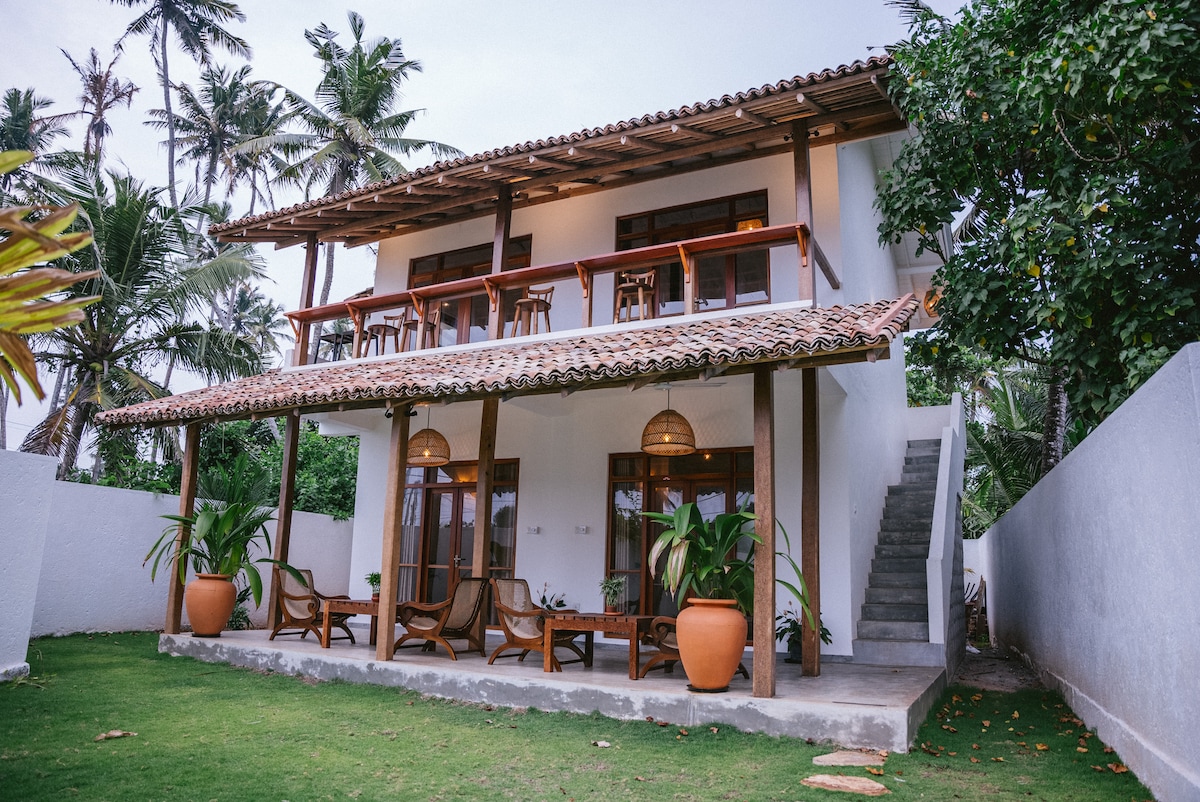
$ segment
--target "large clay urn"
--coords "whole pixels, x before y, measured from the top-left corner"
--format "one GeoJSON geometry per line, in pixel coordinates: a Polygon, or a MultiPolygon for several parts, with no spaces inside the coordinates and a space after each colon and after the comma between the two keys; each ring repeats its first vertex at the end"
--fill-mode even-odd
{"type": "Polygon", "coordinates": [[[225,627],[236,604],[236,589],[231,576],[224,574],[209,574],[199,573],[185,588],[184,601],[189,621],[195,637],[219,637],[221,632],[225,627]]]}
{"type": "Polygon", "coordinates": [[[735,600],[690,598],[688,607],[679,612],[675,626],[680,656],[692,690],[704,692],[721,692],[727,689],[741,661],[746,642],[747,628],[746,617],[737,609],[735,600]]]}

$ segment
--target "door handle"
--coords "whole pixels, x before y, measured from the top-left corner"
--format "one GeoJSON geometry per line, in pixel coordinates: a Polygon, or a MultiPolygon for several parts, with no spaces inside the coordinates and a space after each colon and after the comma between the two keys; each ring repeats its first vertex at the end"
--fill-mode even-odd
{"type": "Polygon", "coordinates": [[[461,556],[457,555],[453,558],[454,567],[458,568],[462,560],[461,556]]]}

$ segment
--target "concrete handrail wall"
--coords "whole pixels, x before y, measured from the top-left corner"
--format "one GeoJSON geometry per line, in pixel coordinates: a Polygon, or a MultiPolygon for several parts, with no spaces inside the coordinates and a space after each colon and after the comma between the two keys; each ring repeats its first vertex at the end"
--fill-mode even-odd
{"type": "Polygon", "coordinates": [[[963,601],[953,599],[951,590],[955,571],[955,559],[960,496],[963,488],[965,450],[964,414],[961,394],[955,393],[950,404],[950,421],[942,432],[927,570],[929,643],[947,644],[951,620],[951,604],[963,601]]]}

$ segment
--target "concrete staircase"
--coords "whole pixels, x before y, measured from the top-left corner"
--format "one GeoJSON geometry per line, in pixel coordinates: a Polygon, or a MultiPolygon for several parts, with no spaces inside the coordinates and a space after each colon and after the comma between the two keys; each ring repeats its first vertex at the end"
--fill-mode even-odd
{"type": "Polygon", "coordinates": [[[867,591],[853,646],[855,662],[882,665],[939,665],[945,662],[944,647],[929,642],[926,560],[928,556],[941,440],[909,440],[900,484],[889,487],[867,591]]]}

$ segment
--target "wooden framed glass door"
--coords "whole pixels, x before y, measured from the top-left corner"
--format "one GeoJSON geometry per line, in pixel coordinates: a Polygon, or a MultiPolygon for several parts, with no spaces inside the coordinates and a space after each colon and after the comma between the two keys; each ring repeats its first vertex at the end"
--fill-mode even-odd
{"type": "Polygon", "coordinates": [[[427,557],[423,587],[423,601],[433,603],[449,598],[461,577],[472,576],[476,491],[460,488],[435,488],[428,491],[425,553],[427,557]]]}

